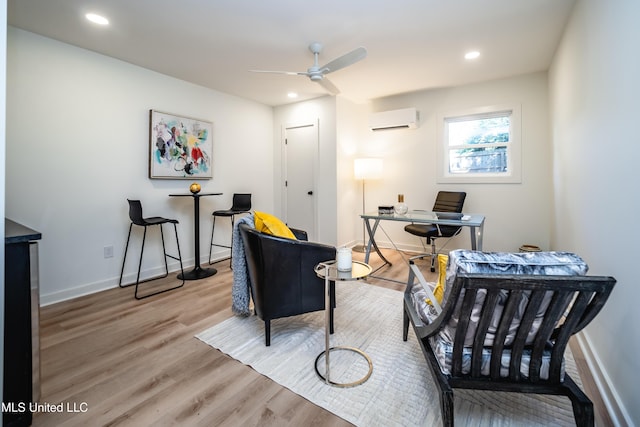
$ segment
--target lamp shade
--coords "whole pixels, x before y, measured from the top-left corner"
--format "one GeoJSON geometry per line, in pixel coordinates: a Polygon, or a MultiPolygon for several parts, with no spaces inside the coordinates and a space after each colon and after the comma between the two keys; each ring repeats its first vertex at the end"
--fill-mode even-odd
{"type": "Polygon", "coordinates": [[[354,161],[354,174],[355,178],[361,180],[378,179],[382,178],[383,170],[383,162],[381,158],[355,158],[354,161]]]}

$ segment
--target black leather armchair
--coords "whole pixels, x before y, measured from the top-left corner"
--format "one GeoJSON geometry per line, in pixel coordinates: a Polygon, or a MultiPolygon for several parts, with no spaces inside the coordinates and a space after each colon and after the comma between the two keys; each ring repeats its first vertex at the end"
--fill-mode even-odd
{"type": "MultiPolygon", "coordinates": [[[[307,241],[307,235],[304,231],[292,229],[298,240],[283,238],[262,233],[242,222],[238,226],[243,241],[245,254],[251,287],[251,293],[256,314],[265,322],[265,345],[270,346],[270,323],[272,319],[287,317],[325,309],[324,281],[315,275],[314,268],[320,262],[335,259],[336,249],[331,246],[307,241]]],[[[330,289],[331,296],[330,331],[333,334],[333,310],[335,306],[335,287],[333,282],[330,289]]]]}

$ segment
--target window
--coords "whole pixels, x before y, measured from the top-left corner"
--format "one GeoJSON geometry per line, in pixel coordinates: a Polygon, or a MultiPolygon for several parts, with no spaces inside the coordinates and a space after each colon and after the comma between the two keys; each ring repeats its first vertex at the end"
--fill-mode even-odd
{"type": "Polygon", "coordinates": [[[444,183],[456,182],[473,183],[521,183],[520,138],[520,108],[515,106],[492,106],[439,116],[437,182],[444,183]]]}

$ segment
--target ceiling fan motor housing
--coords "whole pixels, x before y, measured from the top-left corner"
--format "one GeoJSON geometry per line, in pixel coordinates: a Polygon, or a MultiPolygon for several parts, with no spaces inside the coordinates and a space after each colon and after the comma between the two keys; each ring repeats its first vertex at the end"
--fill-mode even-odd
{"type": "Polygon", "coordinates": [[[309,49],[312,53],[317,54],[319,54],[322,50],[323,46],[321,43],[317,42],[314,42],[309,45],[309,49]]]}

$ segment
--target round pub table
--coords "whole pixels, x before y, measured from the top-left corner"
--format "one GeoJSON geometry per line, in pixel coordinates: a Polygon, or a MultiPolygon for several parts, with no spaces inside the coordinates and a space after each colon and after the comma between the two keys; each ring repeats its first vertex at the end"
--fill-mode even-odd
{"type": "Polygon", "coordinates": [[[208,268],[202,268],[200,265],[200,231],[199,233],[200,214],[199,201],[200,197],[207,196],[222,195],[222,193],[181,193],[179,194],[170,194],[169,197],[193,197],[194,205],[194,240],[195,262],[195,267],[190,271],[178,275],[178,279],[191,280],[197,280],[212,276],[218,272],[214,267],[208,268]]]}
{"type": "Polygon", "coordinates": [[[338,270],[335,260],[319,263],[314,269],[316,275],[325,280],[325,350],[319,354],[315,361],[314,367],[317,374],[327,384],[332,386],[345,388],[360,385],[367,381],[373,372],[373,365],[371,360],[368,355],[358,348],[342,346],[338,346],[330,347],[330,281],[348,281],[364,279],[371,274],[372,269],[368,264],[357,261],[352,261],[352,266],[351,270],[345,271],[338,270]],[[368,364],[368,372],[360,379],[354,382],[344,383],[335,382],[330,380],[330,353],[333,351],[348,351],[353,352],[363,357],[368,364]],[[323,355],[325,356],[325,376],[318,369],[318,363],[323,355]]]}

